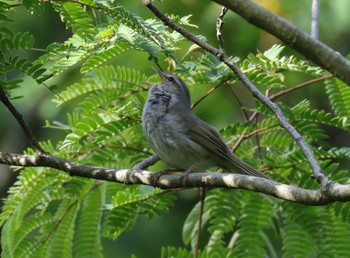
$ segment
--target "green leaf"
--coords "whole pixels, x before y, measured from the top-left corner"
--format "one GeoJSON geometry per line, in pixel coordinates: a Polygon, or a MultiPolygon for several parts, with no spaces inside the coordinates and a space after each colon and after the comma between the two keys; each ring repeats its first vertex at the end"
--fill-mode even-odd
{"type": "Polygon", "coordinates": [[[326,81],[326,93],[328,94],[329,98],[332,108],[337,116],[349,118],[350,116],[350,87],[339,79],[332,79],[326,81]]]}
{"type": "Polygon", "coordinates": [[[196,204],[188,215],[184,223],[182,233],[182,237],[183,241],[187,246],[190,242],[191,244],[192,248],[194,244],[193,242],[197,240],[198,235],[199,223],[199,215],[202,215],[202,227],[205,225],[209,218],[209,212],[207,211],[202,214],[200,214],[200,207],[201,203],[200,202],[196,204]]]}
{"type": "Polygon", "coordinates": [[[163,247],[161,251],[161,258],[192,258],[193,256],[193,254],[189,252],[189,251],[184,248],[167,247],[163,247]]]}
{"type": "Polygon", "coordinates": [[[109,60],[130,49],[131,45],[125,42],[120,42],[112,46],[105,50],[100,51],[102,52],[97,53],[90,58],[82,65],[81,72],[84,73],[88,72],[95,69],[109,60]]]}
{"type": "Polygon", "coordinates": [[[78,3],[70,2],[65,3],[55,3],[55,7],[57,11],[59,11],[62,19],[66,24],[67,27],[71,27],[74,33],[83,39],[89,41],[93,41],[96,34],[94,26],[92,20],[84,8],[78,3]]]}
{"type": "Polygon", "coordinates": [[[93,189],[88,192],[84,198],[82,204],[77,222],[76,231],[74,239],[73,250],[74,257],[79,257],[94,258],[103,257],[102,252],[101,234],[101,230],[100,226],[102,217],[103,197],[105,194],[105,187],[100,186],[93,189]],[[94,206],[94,209],[90,208],[94,206]]]}

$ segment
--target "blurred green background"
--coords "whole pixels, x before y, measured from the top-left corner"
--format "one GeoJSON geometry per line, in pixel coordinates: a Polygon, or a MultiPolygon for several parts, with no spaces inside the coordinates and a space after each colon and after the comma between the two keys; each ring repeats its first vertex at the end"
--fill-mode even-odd
{"type": "MultiPolygon", "coordinates": [[[[131,229],[115,241],[106,240],[106,257],[129,257],[133,253],[138,257],[156,257],[160,255],[160,247],[169,245],[176,246],[182,246],[181,229],[186,216],[193,206],[199,199],[197,190],[189,190],[179,193],[176,203],[169,213],[149,221],[144,218],[139,219],[131,229]]],[[[26,78],[21,88],[16,91],[16,95],[25,96],[12,102],[23,115],[36,137],[40,140],[49,140],[56,142],[64,137],[59,131],[55,131],[44,128],[45,120],[66,122],[66,113],[70,106],[57,108],[51,100],[55,94],[43,86],[39,86],[33,81],[26,78]]],[[[16,7],[11,15],[15,22],[8,24],[14,32],[21,32],[30,31],[36,38],[35,46],[38,50],[25,53],[34,60],[42,54],[47,45],[53,42],[63,42],[71,35],[49,4],[45,4],[45,11],[40,14],[29,14],[21,7],[16,7]]],[[[346,56],[350,51],[350,18],[349,14],[350,6],[350,0],[335,0],[333,1],[321,1],[319,32],[320,40],[346,56]]],[[[244,59],[249,52],[255,53],[257,48],[263,51],[280,42],[270,35],[255,28],[233,13],[228,13],[225,17],[225,24],[223,28],[226,53],[244,59]]],[[[192,32],[205,36],[211,44],[217,46],[215,26],[216,19],[221,10],[220,6],[209,1],[191,0],[167,0],[162,3],[154,2],[158,7],[166,13],[176,14],[182,16],[192,14],[191,22],[198,25],[198,29],[190,28],[192,32]]],[[[195,111],[199,116],[219,129],[231,123],[242,121],[242,116],[232,92],[227,88],[220,88],[212,97],[207,99],[198,106],[195,111]]],[[[272,11],[286,18],[307,32],[310,27],[311,0],[261,0],[260,3],[272,11]]],[[[0,109],[0,151],[22,153],[28,146],[28,142],[17,124],[3,105],[0,109]]],[[[280,100],[292,105],[305,98],[310,100],[313,107],[330,111],[326,99],[323,83],[319,83],[295,92],[280,100]]],[[[147,54],[136,52],[129,52],[124,57],[112,61],[116,64],[122,64],[149,74],[153,73],[147,54]]],[[[7,190],[13,183],[17,173],[11,172],[7,166],[0,165],[0,197],[5,199],[7,190]]],[[[80,78],[79,70],[72,69],[54,79],[53,83],[57,85],[59,91],[80,78]]],[[[139,1],[121,0],[120,4],[143,18],[152,18],[152,14],[139,1]]],[[[327,132],[332,135],[331,144],[337,146],[348,146],[347,136],[326,127],[327,132]]],[[[294,74],[286,74],[286,85],[296,85],[308,79],[305,75],[294,74]]],[[[254,105],[254,100],[245,88],[238,86],[239,96],[248,107],[254,105]]],[[[190,86],[193,102],[197,99],[211,87],[209,84],[195,88],[190,86]]],[[[184,49],[179,49],[179,56],[185,53],[187,48],[190,44],[184,44],[184,49]]],[[[284,53],[298,55],[292,50],[286,49],[284,53]]]]}

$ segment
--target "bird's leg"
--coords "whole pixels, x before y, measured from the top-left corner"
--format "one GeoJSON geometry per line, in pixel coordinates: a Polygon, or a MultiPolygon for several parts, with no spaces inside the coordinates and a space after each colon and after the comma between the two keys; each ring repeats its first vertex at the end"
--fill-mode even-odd
{"type": "Polygon", "coordinates": [[[204,164],[208,162],[210,160],[204,160],[200,162],[191,166],[185,171],[184,172],[181,178],[182,178],[183,186],[185,186],[189,175],[190,174],[196,170],[196,169],[200,167],[205,166],[204,164]]]}
{"type": "Polygon", "coordinates": [[[178,170],[169,169],[165,169],[161,171],[153,174],[151,177],[152,186],[153,185],[155,185],[160,178],[161,177],[164,175],[166,175],[170,173],[177,172],[178,170]]]}

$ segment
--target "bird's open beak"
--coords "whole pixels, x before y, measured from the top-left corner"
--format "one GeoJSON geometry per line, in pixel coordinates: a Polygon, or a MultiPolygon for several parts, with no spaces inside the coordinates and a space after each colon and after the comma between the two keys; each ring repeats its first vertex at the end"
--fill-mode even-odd
{"type": "Polygon", "coordinates": [[[164,72],[155,67],[151,67],[162,77],[160,78],[165,79],[165,76],[164,72]]]}

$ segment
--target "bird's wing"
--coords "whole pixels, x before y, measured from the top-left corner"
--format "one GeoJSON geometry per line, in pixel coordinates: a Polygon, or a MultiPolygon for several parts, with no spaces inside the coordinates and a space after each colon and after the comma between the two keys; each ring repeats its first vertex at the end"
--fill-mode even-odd
{"type": "Polygon", "coordinates": [[[231,155],[230,156],[230,151],[227,146],[223,141],[220,136],[216,131],[215,129],[210,126],[210,125],[199,119],[198,118],[198,123],[194,123],[192,127],[189,130],[189,135],[191,139],[192,140],[206,149],[223,158],[229,160],[231,155]]]}
{"type": "Polygon", "coordinates": [[[199,119],[197,123],[193,123],[191,128],[189,128],[189,135],[191,139],[198,144],[202,146],[214,154],[212,155],[215,156],[221,157],[222,161],[227,161],[229,165],[229,168],[238,170],[242,173],[259,177],[268,178],[266,176],[254,168],[244,162],[234,155],[222,139],[215,129],[210,126],[210,125],[199,119]]]}

